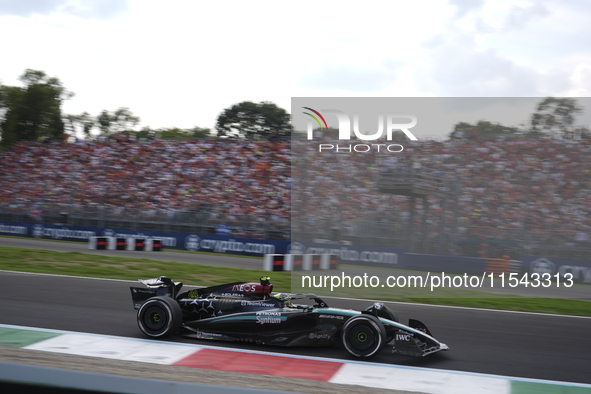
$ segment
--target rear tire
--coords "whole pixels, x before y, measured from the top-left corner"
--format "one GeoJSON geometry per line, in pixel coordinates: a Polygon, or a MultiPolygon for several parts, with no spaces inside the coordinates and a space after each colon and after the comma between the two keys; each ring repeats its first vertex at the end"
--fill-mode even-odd
{"type": "Polygon", "coordinates": [[[381,322],[375,316],[364,314],[353,317],[344,324],[342,332],[342,339],[346,350],[352,355],[356,357],[370,357],[382,350],[386,343],[386,332],[381,322]]]}
{"type": "Polygon", "coordinates": [[[138,325],[141,331],[146,335],[153,338],[164,338],[176,333],[180,330],[182,322],[182,311],[179,304],[173,298],[160,296],[148,299],[139,309],[137,317],[138,325]]]}

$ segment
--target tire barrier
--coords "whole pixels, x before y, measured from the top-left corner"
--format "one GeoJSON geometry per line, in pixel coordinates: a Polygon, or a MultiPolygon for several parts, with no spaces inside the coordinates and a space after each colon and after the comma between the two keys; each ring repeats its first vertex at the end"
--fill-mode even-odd
{"type": "Polygon", "coordinates": [[[322,255],[323,259],[321,265],[321,269],[337,269],[340,261],[340,259],[338,255],[330,254],[324,254],[326,255],[322,255]]]}
{"type": "Polygon", "coordinates": [[[291,254],[287,256],[291,256],[292,263],[291,267],[292,271],[299,271],[303,270],[303,255],[301,254],[295,255],[291,255],[291,254]]]}
{"type": "Polygon", "coordinates": [[[337,269],[340,259],[338,255],[322,254],[289,254],[285,255],[279,254],[266,254],[263,261],[263,270],[268,271],[283,271],[287,272],[296,271],[324,270],[333,269],[337,269]]]}
{"type": "Polygon", "coordinates": [[[115,250],[125,250],[127,245],[127,239],[125,238],[121,238],[117,237],[119,238],[115,238],[115,250]]]}
{"type": "Polygon", "coordinates": [[[162,251],[163,245],[162,240],[158,239],[148,239],[147,242],[147,251],[162,251]]]}
{"type": "Polygon", "coordinates": [[[147,241],[143,238],[128,238],[127,243],[127,250],[136,251],[144,251],[145,249],[145,241],[147,241]]]}
{"type": "Polygon", "coordinates": [[[158,252],[163,250],[163,243],[161,239],[145,238],[132,238],[94,236],[89,239],[89,249],[100,250],[117,250],[140,251],[154,251],[158,252]]]}
{"type": "Polygon", "coordinates": [[[315,254],[311,254],[313,255],[305,255],[309,260],[309,262],[304,264],[306,265],[312,268],[310,269],[312,270],[319,270],[322,268],[320,267],[321,261],[321,255],[315,254]]]}
{"type": "Polygon", "coordinates": [[[98,250],[104,250],[108,249],[109,243],[109,238],[111,237],[100,237],[94,236],[89,239],[89,249],[98,250]]]}
{"type": "Polygon", "coordinates": [[[486,270],[487,274],[501,275],[502,274],[508,275],[510,272],[510,262],[506,257],[501,259],[486,259],[486,270]]]}
{"type": "Polygon", "coordinates": [[[284,271],[285,265],[285,257],[288,255],[276,254],[266,254],[264,258],[263,265],[263,271],[284,271]]]}
{"type": "Polygon", "coordinates": [[[286,271],[302,271],[303,269],[303,263],[304,255],[300,254],[289,254],[285,255],[285,262],[283,270],[286,271]]]}

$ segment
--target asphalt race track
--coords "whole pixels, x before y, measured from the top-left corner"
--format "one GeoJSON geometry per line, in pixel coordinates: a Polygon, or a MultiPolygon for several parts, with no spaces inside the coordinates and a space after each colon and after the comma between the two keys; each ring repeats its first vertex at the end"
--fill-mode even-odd
{"type": "MultiPolygon", "coordinates": [[[[412,358],[391,354],[386,347],[377,357],[367,361],[443,369],[591,384],[591,355],[591,319],[583,318],[503,312],[392,303],[391,307],[398,313],[401,322],[406,323],[410,317],[422,320],[430,329],[434,336],[450,346],[451,350],[422,358],[412,358]]],[[[0,271],[0,323],[138,338],[144,338],[137,325],[129,288],[132,282],[4,272],[0,271]]],[[[336,346],[332,348],[275,348],[244,344],[173,338],[170,341],[206,344],[334,358],[349,358],[345,350],[336,346]]],[[[367,301],[326,299],[330,306],[363,309],[372,303],[367,301]]]]}

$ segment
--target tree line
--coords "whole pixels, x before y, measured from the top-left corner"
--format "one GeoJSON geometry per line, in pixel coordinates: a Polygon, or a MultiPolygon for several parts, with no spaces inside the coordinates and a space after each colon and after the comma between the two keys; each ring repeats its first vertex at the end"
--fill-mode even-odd
{"type": "MultiPolygon", "coordinates": [[[[198,138],[215,137],[238,138],[267,138],[290,135],[293,131],[289,113],[271,102],[254,103],[249,101],[241,102],[223,110],[218,117],[215,127],[215,132],[208,128],[196,127],[185,129],[176,127],[156,129],[148,127],[137,130],[140,120],[129,108],[124,107],[111,111],[103,110],[95,117],[86,112],[79,114],[63,114],[62,105],[64,101],[72,98],[74,94],[66,89],[58,78],[49,76],[43,71],[27,69],[19,79],[23,83],[22,87],[0,85],[0,146],[9,146],[21,140],[34,140],[47,137],[57,139],[62,139],[69,135],[73,136],[82,135],[86,138],[92,138],[94,130],[106,137],[122,133],[126,134],[133,133],[139,138],[198,138]]],[[[574,98],[560,98],[548,97],[541,101],[531,116],[528,124],[521,127],[512,127],[484,120],[474,123],[460,122],[455,125],[449,136],[451,139],[464,138],[543,138],[551,134],[572,132],[575,116],[583,111],[574,98]]],[[[591,138],[591,133],[586,129],[581,129],[578,134],[583,138],[591,138]]]]}
{"type": "Polygon", "coordinates": [[[222,111],[217,120],[215,133],[209,128],[196,127],[185,129],[176,127],[155,129],[148,127],[137,130],[140,120],[128,107],[122,107],[112,111],[103,110],[96,117],[86,112],[79,114],[64,114],[61,109],[64,101],[72,98],[75,94],[67,90],[58,78],[49,76],[43,71],[27,69],[19,78],[23,86],[7,86],[0,83],[0,146],[6,147],[23,140],[38,140],[42,138],[63,139],[69,136],[82,135],[86,138],[93,138],[93,131],[98,131],[99,135],[107,137],[119,134],[133,134],[140,138],[162,138],[166,139],[183,138],[225,137],[230,138],[267,138],[278,135],[284,136],[290,134],[292,130],[290,116],[285,110],[270,102],[253,103],[248,101],[237,104],[222,111]]]}
{"type": "MultiPolygon", "coordinates": [[[[468,139],[531,138],[545,138],[551,136],[569,137],[573,138],[575,135],[573,127],[575,116],[583,111],[574,98],[561,98],[547,97],[538,104],[534,113],[530,115],[529,123],[516,127],[506,126],[499,123],[495,123],[485,120],[481,120],[473,124],[465,122],[460,122],[455,125],[453,130],[450,135],[450,138],[455,139],[464,138],[468,139]]],[[[577,133],[580,138],[591,138],[591,134],[587,128],[579,128],[577,133]]]]}

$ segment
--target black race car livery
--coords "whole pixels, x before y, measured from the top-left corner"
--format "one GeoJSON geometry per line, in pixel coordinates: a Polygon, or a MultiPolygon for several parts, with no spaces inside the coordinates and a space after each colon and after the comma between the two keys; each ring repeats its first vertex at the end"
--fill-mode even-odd
{"type": "Polygon", "coordinates": [[[260,283],[237,282],[181,292],[183,284],[164,276],[153,279],[139,281],[148,287],[130,287],[139,327],[143,333],[152,338],[163,338],[176,334],[202,339],[229,341],[243,341],[276,346],[329,346],[340,342],[351,355],[358,357],[369,357],[375,355],[391,342],[393,352],[411,356],[423,356],[443,350],[449,350],[448,346],[436,340],[422,322],[411,319],[408,325],[401,324],[393,310],[381,303],[375,303],[363,311],[334,308],[329,307],[322,299],[313,294],[295,294],[275,293],[268,277],[261,278],[260,283]],[[311,301],[311,305],[294,303],[303,299],[311,301]]]}

